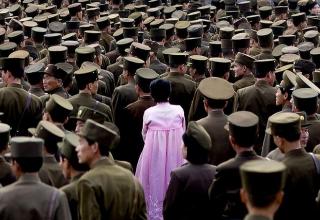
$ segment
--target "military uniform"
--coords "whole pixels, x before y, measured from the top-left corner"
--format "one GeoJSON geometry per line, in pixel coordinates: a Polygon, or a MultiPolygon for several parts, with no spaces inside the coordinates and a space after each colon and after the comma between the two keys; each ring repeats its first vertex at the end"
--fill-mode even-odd
{"type": "MultiPolygon", "coordinates": [[[[241,179],[239,170],[241,165],[248,161],[253,160],[262,159],[252,149],[252,147],[247,146],[246,150],[237,153],[236,157],[222,163],[217,166],[217,173],[214,180],[211,185],[209,190],[209,194],[212,210],[213,218],[220,219],[223,217],[231,219],[242,219],[247,212],[246,208],[240,199],[241,179]]],[[[255,135],[258,127],[258,117],[252,113],[244,111],[240,112],[235,112],[228,117],[228,129],[231,136],[241,135],[242,134],[246,136],[255,135]]],[[[243,148],[243,146],[238,146],[243,148]]]]}
{"type": "Polygon", "coordinates": [[[116,42],[114,38],[109,34],[105,32],[102,32],[101,35],[100,42],[99,40],[100,45],[104,47],[105,49],[106,54],[107,52],[112,51],[116,49],[116,42]]]}
{"type": "MultiPolygon", "coordinates": [[[[171,172],[171,177],[170,181],[163,204],[163,215],[165,220],[184,219],[184,220],[201,219],[205,220],[212,219],[210,212],[211,209],[208,194],[208,189],[216,173],[216,167],[212,165],[207,164],[205,160],[194,164],[195,161],[191,160],[187,163],[176,169],[171,172]]],[[[202,126],[195,122],[190,122],[186,131],[183,137],[187,152],[189,147],[197,148],[197,150],[192,152],[194,154],[194,158],[198,157],[197,151],[205,151],[206,153],[209,151],[211,142],[210,137],[206,132],[202,126]],[[187,142],[189,137],[193,139],[192,143],[187,142]]]]}
{"type": "Polygon", "coordinates": [[[27,135],[27,128],[31,127],[35,127],[41,119],[42,115],[42,104],[39,98],[23,90],[21,85],[17,84],[10,84],[6,87],[0,89],[0,110],[4,113],[4,117],[2,117],[2,122],[10,125],[11,129],[11,135],[16,135],[17,129],[19,129],[19,135],[27,135]],[[30,99],[30,103],[27,108],[28,99],[30,99]],[[18,128],[18,124],[20,127],[18,128]]]}
{"type": "Polygon", "coordinates": [[[166,72],[168,67],[166,66],[168,65],[166,65],[158,60],[158,59],[154,60],[153,60],[150,64],[149,68],[154,70],[155,71],[160,75],[165,73],[166,72]]]}
{"type": "MultiPolygon", "coordinates": [[[[78,181],[76,188],[79,201],[79,208],[80,218],[89,220],[98,219],[115,219],[122,220],[147,219],[146,214],[146,206],[142,187],[138,181],[131,172],[117,165],[110,159],[102,156],[99,150],[98,155],[100,154],[100,159],[90,165],[91,169],[81,177],[78,181]]],[[[115,132],[108,128],[88,118],[79,134],[83,138],[92,140],[98,143],[103,143],[109,150],[117,135],[115,132]]],[[[83,160],[83,164],[88,161],[83,160]]]]}
{"type": "Polygon", "coordinates": [[[270,59],[274,59],[274,56],[272,54],[272,50],[270,49],[261,49],[261,52],[257,55],[253,57],[257,60],[270,59]]]}
{"type": "Polygon", "coordinates": [[[319,180],[317,168],[317,164],[315,156],[308,153],[299,145],[299,136],[295,136],[295,139],[289,140],[286,139],[288,133],[292,133],[296,134],[300,132],[301,128],[301,117],[299,114],[286,112],[278,112],[269,117],[270,127],[265,131],[269,134],[276,136],[283,133],[283,138],[292,145],[296,143],[296,147],[292,146],[284,145],[282,149],[286,152],[282,162],[286,165],[287,169],[285,176],[284,197],[279,209],[276,213],[274,219],[303,219],[301,218],[313,219],[317,218],[318,211],[315,199],[319,190],[319,180]],[[302,203],[299,201],[305,201],[302,203]]]}
{"type": "Polygon", "coordinates": [[[274,113],[278,110],[276,106],[275,101],[276,88],[271,86],[265,81],[261,80],[262,81],[257,81],[254,85],[247,87],[238,90],[235,99],[235,111],[240,111],[244,110],[252,112],[259,116],[260,120],[259,121],[259,137],[257,145],[257,151],[261,146],[264,135],[264,131],[267,125],[268,117],[274,113]]]}
{"type": "MultiPolygon", "coordinates": [[[[208,109],[207,117],[205,117],[197,121],[199,125],[202,125],[211,137],[211,142],[212,146],[209,153],[209,158],[208,163],[215,165],[217,165],[235,156],[235,154],[230,144],[229,139],[229,133],[223,128],[227,123],[227,117],[221,109],[208,109]]],[[[200,92],[204,95],[207,100],[227,100],[234,96],[234,91],[231,84],[225,80],[220,78],[207,78],[202,81],[198,87],[200,92]]]]}
{"type": "Polygon", "coordinates": [[[243,78],[237,80],[233,85],[233,86],[235,90],[236,91],[242,88],[244,88],[252,85],[255,84],[256,80],[254,76],[252,75],[254,74],[248,74],[250,75],[246,75],[242,77],[243,78]]]}
{"type": "Polygon", "coordinates": [[[123,113],[125,107],[131,103],[135,102],[138,98],[133,82],[129,82],[128,84],[120,86],[116,88],[115,89],[112,98],[112,110],[115,124],[119,127],[121,126],[123,113]]]}
{"type": "Polygon", "coordinates": [[[75,116],[77,113],[80,106],[85,106],[94,109],[103,113],[107,115],[108,117],[108,121],[112,121],[112,116],[110,107],[105,104],[101,103],[93,98],[91,94],[83,93],[80,92],[79,94],[75,95],[68,99],[73,106],[73,110],[71,114],[71,116],[75,116]]]}
{"type": "Polygon", "coordinates": [[[118,61],[112,64],[107,67],[107,71],[111,71],[109,72],[113,73],[114,77],[114,82],[117,84],[119,78],[123,71],[123,68],[119,65],[123,65],[123,58],[121,57],[118,61]]]}
{"type": "Polygon", "coordinates": [[[0,156],[0,182],[1,186],[5,186],[10,184],[16,181],[16,179],[12,172],[10,164],[6,162],[5,158],[2,156],[0,156]]]}
{"type": "Polygon", "coordinates": [[[57,188],[59,188],[65,185],[67,182],[63,175],[61,168],[59,164],[54,157],[55,156],[45,156],[44,158],[43,165],[40,170],[39,173],[40,180],[44,183],[48,185],[53,186],[57,188]]]}
{"type": "MultiPolygon", "coordinates": [[[[40,182],[39,176],[29,173],[23,173],[16,182],[0,189],[0,213],[1,219],[7,220],[12,219],[40,220],[47,219],[60,219],[71,220],[70,212],[68,208],[68,204],[64,193],[54,188],[40,182]]],[[[11,139],[11,154],[12,158],[28,158],[31,160],[34,158],[41,158],[42,156],[43,141],[38,138],[16,137],[11,139]]]]}
{"type": "Polygon", "coordinates": [[[40,97],[46,95],[46,94],[43,90],[42,88],[31,87],[28,91],[30,93],[38,97],[40,97]]]}

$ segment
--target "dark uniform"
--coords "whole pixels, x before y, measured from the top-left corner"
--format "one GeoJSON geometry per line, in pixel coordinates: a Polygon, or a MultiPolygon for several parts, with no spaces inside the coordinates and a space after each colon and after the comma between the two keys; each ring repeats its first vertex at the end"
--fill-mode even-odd
{"type": "MultiPolygon", "coordinates": [[[[210,136],[212,145],[211,149],[209,153],[209,164],[217,165],[235,156],[235,154],[229,142],[229,133],[223,128],[227,123],[227,117],[221,109],[208,109],[207,117],[205,117],[197,121],[201,125],[203,126],[210,136]]],[[[206,97],[205,99],[209,101],[212,100],[218,100],[222,101],[230,99],[234,95],[234,91],[231,84],[225,80],[220,78],[209,78],[205,79],[200,83],[199,87],[199,91],[206,97]]]]}
{"type": "Polygon", "coordinates": [[[267,133],[277,137],[280,133],[284,141],[289,143],[283,145],[280,149],[286,153],[282,161],[287,167],[286,176],[285,174],[286,183],[284,189],[284,197],[279,209],[276,213],[274,219],[317,219],[318,211],[315,199],[319,190],[319,174],[317,168],[317,159],[315,155],[311,155],[305,151],[305,149],[300,146],[299,139],[300,139],[299,135],[301,128],[301,117],[299,114],[287,112],[279,112],[269,117],[270,127],[271,128],[266,130],[267,133]],[[289,133],[296,134],[293,138],[292,134],[289,136],[289,133]],[[290,137],[289,141],[287,137],[290,137]],[[297,146],[293,146],[294,143],[297,146]]]}
{"type": "MultiPolygon", "coordinates": [[[[171,172],[171,177],[164,201],[163,210],[163,215],[165,220],[171,220],[182,219],[186,220],[203,219],[201,220],[211,219],[210,212],[211,209],[208,194],[208,189],[216,173],[216,167],[205,162],[193,164],[194,161],[190,161],[189,163],[185,164],[171,172]]],[[[207,154],[209,150],[211,141],[209,136],[202,127],[195,122],[190,122],[187,130],[184,136],[188,136],[194,139],[198,146],[189,146],[192,144],[186,141],[185,144],[188,152],[188,147],[197,147],[201,151],[205,150],[207,154]]]]}
{"type": "Polygon", "coordinates": [[[167,65],[161,62],[157,59],[155,60],[153,60],[150,64],[149,68],[154,70],[155,71],[160,75],[165,73],[166,72],[168,67],[167,66],[167,65]]]}
{"type": "Polygon", "coordinates": [[[54,157],[55,156],[45,156],[43,161],[43,165],[40,170],[39,172],[39,176],[42,182],[48,185],[53,186],[57,188],[59,188],[65,185],[67,182],[63,175],[60,165],[54,157]]]}
{"type": "MultiPolygon", "coordinates": [[[[247,211],[245,207],[242,203],[240,199],[240,194],[241,182],[239,170],[240,166],[247,161],[252,160],[261,159],[254,151],[249,148],[248,149],[237,154],[236,157],[222,163],[217,166],[217,174],[209,190],[209,195],[211,203],[213,218],[216,219],[220,219],[223,217],[231,219],[241,219],[246,215],[247,211]]],[[[250,112],[237,112],[230,115],[228,119],[229,123],[229,131],[231,136],[235,134],[232,133],[243,132],[240,134],[247,136],[253,135],[252,139],[256,134],[258,122],[258,117],[250,112]],[[250,126],[247,124],[250,120],[250,126]]]]}
{"type": "Polygon", "coordinates": [[[239,89],[247,87],[252,85],[255,84],[256,80],[254,76],[252,75],[254,74],[248,74],[250,75],[246,75],[242,77],[243,78],[237,80],[233,85],[235,91],[239,90],[239,89]]]}

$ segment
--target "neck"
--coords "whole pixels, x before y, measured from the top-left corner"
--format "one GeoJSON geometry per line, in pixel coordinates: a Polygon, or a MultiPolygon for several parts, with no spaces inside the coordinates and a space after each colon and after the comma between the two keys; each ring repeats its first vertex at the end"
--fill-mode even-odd
{"type": "Polygon", "coordinates": [[[134,83],[135,81],[133,77],[129,75],[128,74],[127,81],[128,79],[128,83],[134,83]]]}
{"type": "Polygon", "coordinates": [[[9,79],[7,84],[17,84],[21,85],[21,79],[17,78],[11,78],[13,79],[9,79]]]}
{"type": "Polygon", "coordinates": [[[34,85],[30,85],[30,88],[42,88],[41,84],[36,84],[34,85]]]}
{"type": "Polygon", "coordinates": [[[81,90],[80,89],[79,94],[82,93],[92,95],[91,91],[88,89],[83,89],[85,90],[81,90]]]}
{"type": "Polygon", "coordinates": [[[139,97],[150,96],[150,93],[145,93],[141,91],[139,93],[139,97]]]}
{"type": "Polygon", "coordinates": [[[77,176],[82,173],[82,171],[78,171],[74,169],[71,167],[70,173],[70,177],[72,178],[76,176],[77,176]]]}
{"type": "Polygon", "coordinates": [[[207,109],[207,111],[208,113],[212,111],[223,111],[223,108],[212,108],[208,106],[207,109]]]}
{"type": "Polygon", "coordinates": [[[284,148],[283,146],[284,152],[285,153],[287,153],[293,150],[299,149],[301,148],[300,141],[301,140],[296,140],[298,141],[291,142],[287,142],[287,140],[284,144],[284,148]]]}
{"type": "Polygon", "coordinates": [[[89,166],[90,168],[94,168],[93,167],[98,161],[107,158],[105,157],[100,155],[95,157],[94,157],[90,163],[89,166]]]}
{"type": "Polygon", "coordinates": [[[273,206],[266,208],[259,208],[253,207],[249,205],[247,205],[248,210],[251,215],[257,215],[266,217],[270,219],[274,219],[273,218],[275,212],[272,207],[273,206]]]}
{"type": "Polygon", "coordinates": [[[235,150],[237,155],[238,155],[244,152],[253,151],[253,146],[248,148],[244,148],[237,145],[236,144],[235,150]]]}
{"type": "Polygon", "coordinates": [[[170,72],[177,72],[181,74],[185,74],[183,73],[181,73],[178,68],[171,68],[170,66],[170,72]]]}

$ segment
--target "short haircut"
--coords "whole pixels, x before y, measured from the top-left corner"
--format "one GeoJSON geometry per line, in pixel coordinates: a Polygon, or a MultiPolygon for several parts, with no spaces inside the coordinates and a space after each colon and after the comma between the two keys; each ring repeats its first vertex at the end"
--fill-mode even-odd
{"type": "Polygon", "coordinates": [[[89,145],[93,145],[94,143],[98,143],[99,150],[101,155],[104,156],[109,156],[109,150],[110,152],[109,146],[105,146],[105,143],[104,143],[100,141],[94,141],[89,139],[85,137],[84,137],[87,141],[89,145]]]}
{"type": "Polygon", "coordinates": [[[150,85],[151,95],[153,98],[155,102],[167,102],[169,97],[171,93],[171,86],[169,81],[161,79],[157,79],[153,81],[152,81],[150,85]]]}
{"type": "Polygon", "coordinates": [[[223,100],[215,100],[207,98],[204,99],[206,100],[209,107],[213,109],[219,109],[224,108],[225,104],[226,106],[227,101],[223,100]]]}
{"type": "Polygon", "coordinates": [[[237,132],[230,134],[234,139],[234,140],[240,147],[247,148],[252,147],[256,142],[258,135],[257,126],[253,126],[252,129],[245,129],[245,132],[237,132]]]}
{"type": "Polygon", "coordinates": [[[278,136],[285,139],[289,142],[299,141],[298,140],[300,139],[301,131],[296,129],[292,129],[292,131],[290,132],[284,132],[277,129],[275,129],[273,136],[278,136]]]}
{"type": "MultiPolygon", "coordinates": [[[[74,169],[78,171],[88,171],[89,169],[88,165],[86,164],[79,164],[81,163],[77,162],[78,158],[71,158],[70,160],[62,154],[61,153],[61,157],[64,159],[67,159],[69,163],[72,167],[74,169]]],[[[75,156],[77,157],[76,154],[75,156]]]]}
{"type": "Polygon", "coordinates": [[[38,157],[36,158],[12,158],[13,161],[17,161],[15,162],[18,163],[21,168],[21,171],[25,173],[27,173],[38,172],[42,166],[43,162],[43,158],[42,157],[38,157]]]}

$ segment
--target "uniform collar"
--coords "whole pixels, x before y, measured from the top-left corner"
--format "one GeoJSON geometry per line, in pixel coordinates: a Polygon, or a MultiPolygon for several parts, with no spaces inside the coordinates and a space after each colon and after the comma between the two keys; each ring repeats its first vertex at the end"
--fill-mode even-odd
{"type": "Polygon", "coordinates": [[[104,157],[100,159],[94,164],[93,164],[92,168],[96,168],[96,167],[108,165],[108,166],[113,165],[115,165],[115,162],[107,157],[104,157]]]}
{"type": "Polygon", "coordinates": [[[8,84],[7,87],[13,87],[18,88],[22,88],[24,87],[20,84],[14,83],[10,83],[12,84],[8,84]]]}
{"type": "Polygon", "coordinates": [[[265,216],[253,214],[249,214],[243,219],[246,220],[273,220],[265,216]]]}
{"type": "Polygon", "coordinates": [[[23,173],[25,174],[22,174],[19,178],[17,182],[23,182],[34,183],[41,182],[39,176],[37,175],[32,174],[28,173],[23,173]]]}

